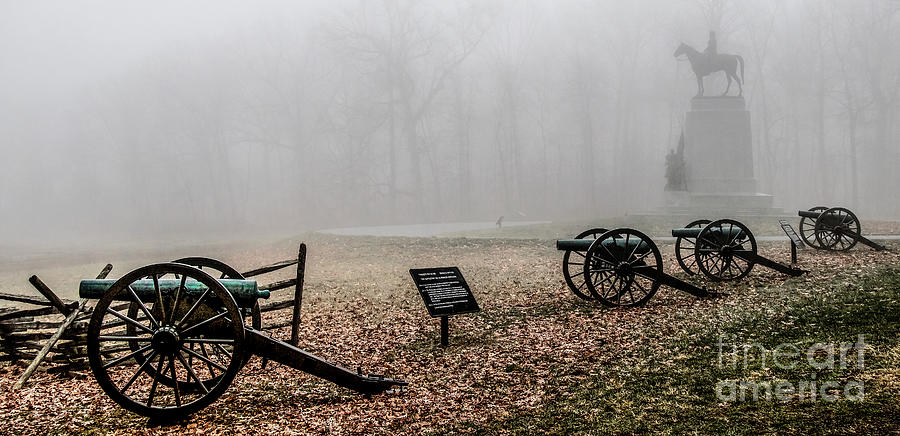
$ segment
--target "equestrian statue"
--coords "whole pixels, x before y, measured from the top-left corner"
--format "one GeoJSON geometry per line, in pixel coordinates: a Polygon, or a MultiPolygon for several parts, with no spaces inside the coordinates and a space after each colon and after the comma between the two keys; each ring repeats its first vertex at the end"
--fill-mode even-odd
{"type": "Polygon", "coordinates": [[[742,96],[742,84],[744,77],[744,61],[741,55],[718,53],[715,32],[710,31],[708,45],[705,51],[701,52],[682,42],[673,54],[676,58],[682,55],[686,55],[696,76],[698,88],[697,96],[702,97],[704,93],[703,77],[722,70],[727,77],[727,86],[722,96],[728,95],[732,81],[736,81],[739,87],[739,92],[738,96],[742,96]],[[737,73],[738,63],[740,67],[740,78],[737,73]]]}

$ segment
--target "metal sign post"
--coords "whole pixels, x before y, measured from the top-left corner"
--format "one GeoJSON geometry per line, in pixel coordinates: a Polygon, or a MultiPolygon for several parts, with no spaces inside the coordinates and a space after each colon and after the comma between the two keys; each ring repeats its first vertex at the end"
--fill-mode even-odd
{"type": "Polygon", "coordinates": [[[449,346],[449,315],[478,312],[480,309],[468,285],[457,267],[441,267],[439,268],[409,269],[410,273],[424,302],[432,318],[440,318],[441,346],[449,346]]]}

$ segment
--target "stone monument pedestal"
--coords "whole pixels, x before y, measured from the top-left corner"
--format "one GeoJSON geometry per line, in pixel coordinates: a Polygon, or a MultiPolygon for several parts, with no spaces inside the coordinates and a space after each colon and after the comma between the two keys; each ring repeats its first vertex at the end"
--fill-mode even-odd
{"type": "Polygon", "coordinates": [[[743,97],[696,97],[691,100],[691,110],[685,115],[683,159],[685,163],[686,191],[666,193],[667,209],[676,212],[708,213],[712,215],[738,214],[743,215],[777,215],[783,213],[780,209],[772,208],[773,196],[758,192],[754,169],[750,116],[743,97]]]}

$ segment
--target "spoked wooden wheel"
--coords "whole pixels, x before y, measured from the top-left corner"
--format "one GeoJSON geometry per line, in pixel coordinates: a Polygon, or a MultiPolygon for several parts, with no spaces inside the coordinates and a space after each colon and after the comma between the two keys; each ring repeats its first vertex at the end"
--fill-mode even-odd
{"type": "Polygon", "coordinates": [[[845,251],[850,249],[857,244],[857,239],[852,237],[851,234],[859,235],[861,230],[860,222],[853,212],[845,208],[838,207],[828,209],[821,214],[816,222],[815,229],[815,236],[818,243],[825,249],[835,251],[845,251]]]}
{"type": "MultiPolygon", "coordinates": [[[[816,220],[811,218],[801,217],[800,224],[800,230],[801,236],[807,245],[816,249],[824,249],[817,240],[815,233],[816,220]]],[[[829,208],[821,206],[816,206],[808,210],[811,212],[823,212],[829,208]]]]}
{"type": "Polygon", "coordinates": [[[116,402],[126,409],[151,418],[172,419],[193,413],[215,401],[227,388],[242,365],[242,358],[245,354],[243,321],[240,311],[230,293],[217,281],[204,271],[184,264],[164,263],[142,267],[127,274],[113,284],[97,303],[87,332],[87,347],[91,369],[100,386],[116,402]],[[113,302],[125,300],[137,304],[138,314],[134,316],[125,315],[110,307],[113,302]],[[202,290],[195,294],[188,293],[187,288],[202,290]],[[134,289],[150,289],[149,294],[134,289]],[[140,344],[139,348],[133,349],[132,344],[140,344]]]}
{"type": "MultiPolygon", "coordinates": [[[[584,266],[585,252],[577,251],[567,250],[563,257],[563,275],[568,286],[573,293],[580,298],[587,300],[593,299],[585,287],[584,272],[584,266]],[[575,255],[572,260],[573,254],[575,255]]],[[[592,228],[577,235],[574,239],[595,239],[608,230],[601,228],[592,228]]]]}
{"type": "MultiPolygon", "coordinates": [[[[699,271],[697,264],[695,249],[696,245],[696,238],[684,237],[677,237],[675,245],[676,257],[678,263],[684,271],[689,275],[696,275],[699,271]]],[[[701,219],[690,222],[685,228],[701,228],[710,223],[711,220],[701,219]]]]}
{"type": "MultiPolygon", "coordinates": [[[[246,279],[243,275],[232,267],[218,260],[204,257],[187,257],[172,261],[198,268],[217,279],[246,279]]],[[[258,330],[261,325],[261,316],[258,302],[255,302],[253,308],[239,308],[244,318],[250,317],[252,327],[258,330]]],[[[133,301],[129,304],[128,317],[134,319],[140,316],[140,305],[133,301]]],[[[200,390],[203,388],[198,383],[192,380],[181,382],[180,388],[184,390],[200,390]]],[[[171,374],[161,374],[158,382],[171,387],[174,383],[171,374]]],[[[207,352],[206,348],[190,342],[187,346],[193,352],[207,352]]],[[[127,335],[135,336],[137,332],[137,326],[130,324],[126,324],[127,335]]],[[[151,313],[157,316],[159,311],[153,302],[145,302],[145,307],[149,308],[151,313]]],[[[129,346],[133,351],[137,351],[143,344],[136,341],[130,341],[129,346]]],[[[141,353],[134,356],[138,363],[143,363],[145,355],[141,353]]],[[[245,353],[243,360],[244,366],[252,357],[251,353],[245,353]]],[[[152,376],[156,375],[154,367],[150,366],[145,369],[152,376]]],[[[188,354],[186,358],[190,365],[193,361],[193,355],[188,354]]],[[[219,351],[218,347],[210,346],[212,352],[219,351]]]]}
{"type": "Polygon", "coordinates": [[[721,219],[710,223],[701,231],[697,238],[695,250],[695,256],[700,271],[709,278],[716,281],[724,281],[737,280],[743,278],[753,269],[754,263],[736,255],[737,252],[757,253],[757,245],[752,233],[745,225],[737,221],[728,219],[721,219]]]}
{"type": "Polygon", "coordinates": [[[653,278],[662,273],[662,260],[659,250],[649,237],[638,231],[631,229],[616,229],[604,233],[597,238],[586,253],[586,259],[583,266],[586,285],[592,296],[605,305],[610,306],[630,307],[644,304],[653,296],[660,286],[659,280],[653,278]],[[649,274],[647,270],[655,270],[657,274],[649,274]]]}

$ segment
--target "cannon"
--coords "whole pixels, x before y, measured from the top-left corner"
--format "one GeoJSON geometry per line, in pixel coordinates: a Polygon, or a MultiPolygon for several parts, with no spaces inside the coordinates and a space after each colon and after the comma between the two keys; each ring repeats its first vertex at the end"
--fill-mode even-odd
{"type": "Polygon", "coordinates": [[[861,235],[861,228],[860,221],[852,211],[841,207],[829,208],[818,206],[805,211],[801,210],[797,213],[801,217],[800,226],[800,233],[805,243],[813,248],[834,251],[847,251],[854,247],[858,242],[870,247],[877,251],[882,251],[888,249],[861,235]]]}
{"type": "Polygon", "coordinates": [[[364,394],[377,394],[408,385],[407,381],[345,369],[290,344],[270,337],[259,330],[259,299],[268,298],[269,292],[258,288],[256,281],[246,280],[232,268],[220,262],[204,258],[184,258],[182,263],[171,262],[148,265],[130,272],[117,280],[82,280],[78,288],[81,298],[98,300],[87,329],[87,349],[90,366],[95,379],[108,396],[125,409],[153,419],[166,420],[182,418],[209,405],[221,396],[250,357],[254,355],[278,362],[364,394]],[[250,325],[245,324],[244,317],[251,317],[250,325]],[[208,272],[222,276],[216,279],[208,272]]]}
{"type": "Polygon", "coordinates": [[[558,240],[556,244],[558,250],[565,252],[563,259],[563,274],[569,287],[579,298],[596,300],[607,306],[614,307],[629,307],[643,305],[655,294],[662,284],[702,298],[716,295],[716,293],[680,280],[665,273],[663,269],[661,254],[657,246],[648,236],[634,229],[620,228],[607,231],[603,229],[591,229],[578,235],[575,239],[558,240]],[[583,260],[573,262],[573,255],[583,260]]]}
{"type": "Polygon", "coordinates": [[[676,257],[680,266],[689,275],[700,273],[715,281],[728,281],[742,279],[758,264],[791,276],[799,276],[806,271],[781,264],[758,254],[756,241],[751,231],[742,223],[728,218],[714,221],[702,220],[695,221],[682,228],[672,230],[672,236],[676,238],[676,257]]]}

